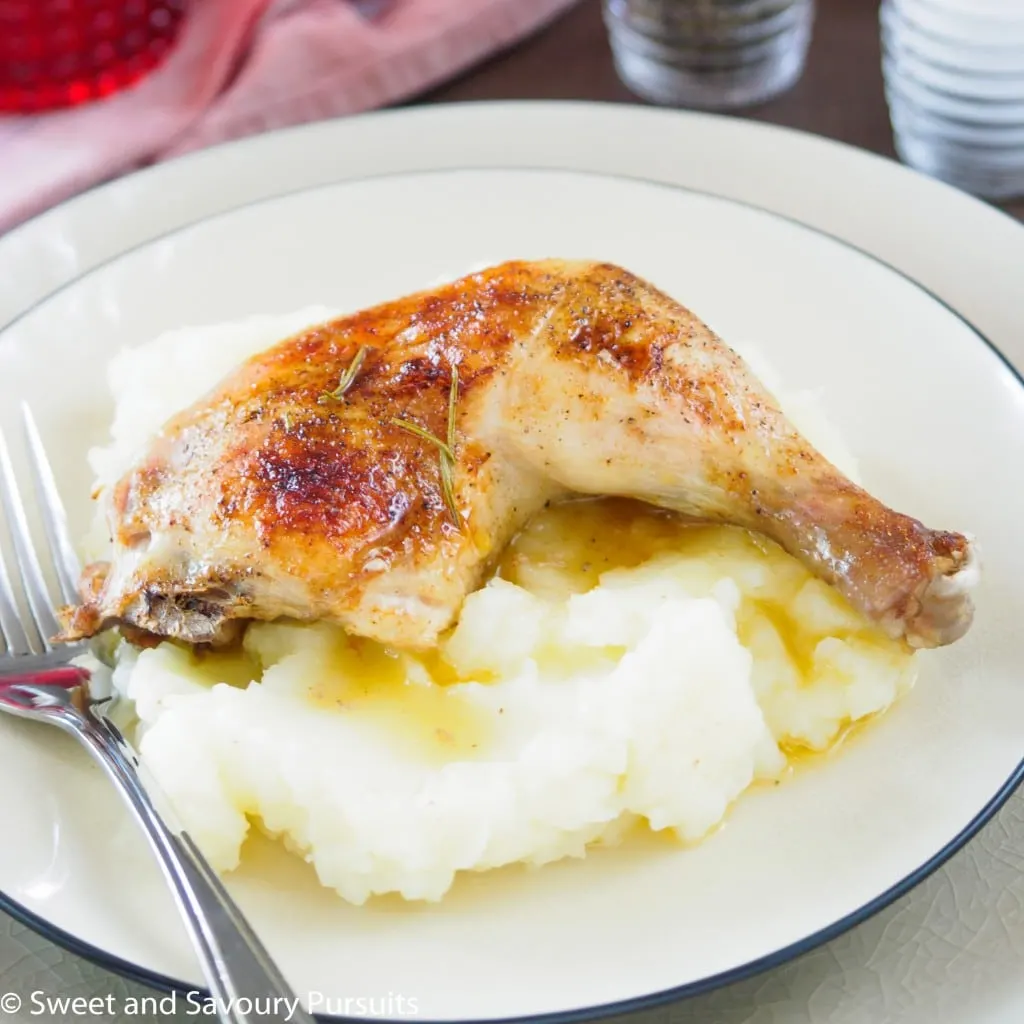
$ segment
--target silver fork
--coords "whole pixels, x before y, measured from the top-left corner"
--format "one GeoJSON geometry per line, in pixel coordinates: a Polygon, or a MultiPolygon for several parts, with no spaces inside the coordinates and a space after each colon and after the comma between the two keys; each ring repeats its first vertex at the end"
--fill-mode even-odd
{"type": "MultiPolygon", "coordinates": [[[[115,724],[98,710],[89,693],[90,672],[72,660],[88,652],[85,644],[63,646],[50,641],[60,631],[40,560],[36,552],[6,443],[0,431],[0,502],[15,553],[17,572],[8,572],[0,543],[0,710],[59,727],[77,737],[106,772],[145,832],[176,900],[222,1021],[238,1024],[265,1021],[313,1022],[187,832],[177,822],[165,798],[115,724]],[[28,616],[21,615],[15,589],[19,583],[28,616]]],[[[54,573],[63,603],[74,603],[79,572],[55,481],[30,410],[23,404],[22,411],[35,488],[54,573]]]]}

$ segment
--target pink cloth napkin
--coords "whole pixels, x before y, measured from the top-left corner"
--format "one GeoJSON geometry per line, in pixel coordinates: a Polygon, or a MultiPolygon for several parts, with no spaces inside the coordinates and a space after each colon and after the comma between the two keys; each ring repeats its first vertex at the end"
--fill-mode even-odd
{"type": "Polygon", "coordinates": [[[0,232],[82,189],[146,163],[274,127],[358,112],[397,102],[442,81],[542,26],[577,0],[193,0],[178,42],[165,64],[135,88],[88,106],[34,117],[0,117],[0,232]]]}

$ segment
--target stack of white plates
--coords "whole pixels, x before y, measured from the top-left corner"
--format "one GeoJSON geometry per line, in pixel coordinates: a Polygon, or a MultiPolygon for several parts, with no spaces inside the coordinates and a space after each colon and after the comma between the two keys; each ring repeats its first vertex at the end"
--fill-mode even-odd
{"type": "Polygon", "coordinates": [[[1001,199],[1024,195],[1024,0],[883,0],[881,10],[884,79],[897,152],[908,165],[982,196],[1001,199]]]}

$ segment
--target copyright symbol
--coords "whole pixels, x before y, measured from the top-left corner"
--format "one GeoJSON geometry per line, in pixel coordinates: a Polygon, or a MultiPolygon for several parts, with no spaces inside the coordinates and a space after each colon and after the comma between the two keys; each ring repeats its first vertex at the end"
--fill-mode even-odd
{"type": "Polygon", "coordinates": [[[21,997],[17,994],[12,992],[8,992],[0,996],[0,1011],[12,1014],[20,1010],[22,1003],[21,997]]]}

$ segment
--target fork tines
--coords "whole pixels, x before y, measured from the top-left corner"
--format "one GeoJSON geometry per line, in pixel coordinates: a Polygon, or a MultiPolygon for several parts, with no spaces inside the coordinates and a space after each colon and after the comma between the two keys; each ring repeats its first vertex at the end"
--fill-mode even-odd
{"type": "Polygon", "coordinates": [[[14,552],[16,569],[9,568],[5,562],[0,529],[0,651],[12,656],[44,653],[52,649],[51,640],[61,629],[53,609],[57,603],[72,603],[76,600],[75,582],[79,574],[78,563],[69,539],[65,512],[33,417],[27,405],[22,404],[22,412],[26,444],[33,472],[36,499],[48,545],[59,596],[56,603],[51,596],[40,559],[31,535],[25,503],[18,485],[6,439],[0,430],[0,505],[14,552]],[[25,618],[19,611],[17,591],[21,592],[30,615],[25,618]]]}

